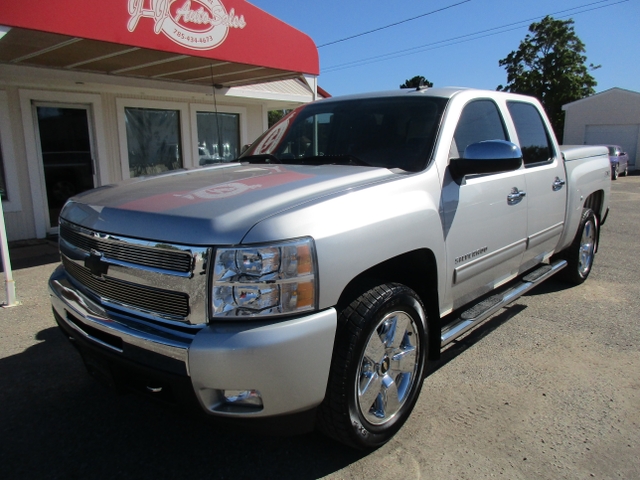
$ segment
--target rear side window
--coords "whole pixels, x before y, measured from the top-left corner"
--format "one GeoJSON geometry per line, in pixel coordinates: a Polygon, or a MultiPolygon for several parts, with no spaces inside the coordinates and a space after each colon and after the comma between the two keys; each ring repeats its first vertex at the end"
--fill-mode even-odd
{"type": "Polygon", "coordinates": [[[468,145],[475,143],[488,140],[507,140],[506,133],[503,121],[496,104],[490,100],[477,100],[469,103],[464,108],[454,134],[454,139],[451,148],[451,157],[461,157],[468,145]]]}
{"type": "Polygon", "coordinates": [[[523,156],[525,167],[547,162],[551,161],[554,154],[549,134],[537,108],[531,104],[520,102],[506,102],[515,126],[523,156]]]}

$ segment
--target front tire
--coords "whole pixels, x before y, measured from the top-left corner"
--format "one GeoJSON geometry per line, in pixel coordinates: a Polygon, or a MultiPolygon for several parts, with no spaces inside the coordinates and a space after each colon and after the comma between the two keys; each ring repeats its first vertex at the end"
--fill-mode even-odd
{"type": "Polygon", "coordinates": [[[612,174],[612,180],[617,180],[619,175],[618,166],[617,164],[613,169],[612,174]]]}
{"type": "Polygon", "coordinates": [[[568,266],[562,272],[562,278],[569,283],[576,285],[583,283],[587,278],[591,271],[597,246],[599,235],[599,225],[598,220],[592,209],[584,208],[582,214],[580,224],[576,235],[570,247],[560,254],[560,257],[568,261],[568,266]]]}
{"type": "Polygon", "coordinates": [[[361,295],[341,312],[326,397],[318,410],[318,428],[327,435],[350,446],[360,449],[372,449],[382,445],[392,438],[408,418],[417,400],[423,381],[428,346],[426,313],[423,305],[416,293],[404,285],[392,283],[378,286],[361,295]]]}

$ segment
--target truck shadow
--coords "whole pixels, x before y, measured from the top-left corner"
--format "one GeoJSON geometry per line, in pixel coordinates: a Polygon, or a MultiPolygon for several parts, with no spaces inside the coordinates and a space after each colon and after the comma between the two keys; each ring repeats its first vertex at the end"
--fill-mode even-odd
{"type": "Polygon", "coordinates": [[[425,376],[433,374],[453,360],[504,324],[527,308],[527,306],[516,303],[503,308],[501,313],[496,314],[477,327],[461,337],[453,341],[442,351],[439,359],[430,363],[425,376]]]}
{"type": "MultiPolygon", "coordinates": [[[[440,359],[431,363],[426,374],[427,376],[434,373],[481,340],[527,308],[526,305],[520,304],[516,302],[504,307],[499,313],[492,316],[486,321],[466,334],[450,343],[441,354],[440,359]]],[[[552,278],[540,284],[525,294],[525,296],[536,296],[559,292],[576,287],[566,283],[552,278]]]]}
{"type": "Polygon", "coordinates": [[[0,359],[0,424],[2,428],[0,439],[0,461],[4,478],[194,478],[318,478],[337,471],[365,456],[315,433],[294,437],[274,437],[256,436],[220,429],[195,418],[153,403],[134,395],[118,395],[99,384],[87,374],[79,356],[55,326],[39,332],[36,337],[38,343],[19,354],[0,359]]]}
{"type": "MultiPolygon", "coordinates": [[[[343,446],[316,433],[290,437],[278,436],[258,436],[222,428],[135,395],[119,395],[104,387],[87,374],[79,355],[55,326],[41,331],[36,336],[37,343],[21,353],[0,359],[0,423],[2,430],[0,437],[0,461],[5,479],[42,478],[193,478],[290,478],[309,479],[322,477],[343,469],[368,455],[343,446]]],[[[441,368],[524,310],[526,306],[514,303],[447,347],[440,360],[431,364],[427,376],[441,368]]]]}
{"type": "Polygon", "coordinates": [[[575,288],[575,286],[565,282],[552,278],[543,282],[524,295],[527,296],[535,296],[559,292],[570,289],[575,288]]]}
{"type": "MultiPolygon", "coordinates": [[[[499,313],[495,314],[477,327],[473,328],[470,332],[451,342],[441,353],[440,359],[431,363],[427,371],[426,376],[435,372],[457,357],[469,348],[504,324],[512,318],[526,309],[526,305],[521,304],[516,301],[515,302],[503,308],[499,313]]],[[[552,278],[543,282],[525,294],[523,297],[543,295],[562,291],[576,287],[572,285],[552,278]]]]}
{"type": "MultiPolygon", "coordinates": [[[[60,262],[60,256],[58,252],[57,243],[53,240],[24,242],[8,246],[12,270],[17,270],[45,265],[60,262]]],[[[4,265],[0,261],[0,272],[4,272],[4,265]]]]}

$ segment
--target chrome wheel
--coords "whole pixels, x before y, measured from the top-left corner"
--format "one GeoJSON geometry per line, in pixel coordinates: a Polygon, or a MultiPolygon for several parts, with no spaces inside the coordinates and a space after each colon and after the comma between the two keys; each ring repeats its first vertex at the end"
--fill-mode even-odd
{"type": "Polygon", "coordinates": [[[357,404],[363,418],[373,425],[383,425],[393,419],[403,406],[413,389],[414,384],[418,381],[417,374],[420,343],[420,337],[416,321],[406,311],[392,311],[384,316],[367,341],[356,375],[356,386],[357,404]]]}
{"type": "Polygon", "coordinates": [[[558,254],[556,258],[567,260],[567,267],[561,271],[561,278],[567,282],[576,285],[582,284],[588,277],[592,269],[597,249],[599,234],[599,225],[598,218],[590,208],[584,208],[581,216],[579,228],[577,229],[575,237],[570,246],[558,254]]]}
{"type": "Polygon", "coordinates": [[[585,222],[580,242],[579,253],[578,271],[581,276],[586,277],[590,270],[593,262],[595,249],[596,235],[596,228],[594,220],[591,218],[585,222]]]}
{"type": "Polygon", "coordinates": [[[377,448],[391,439],[408,419],[419,396],[430,346],[427,314],[420,298],[411,288],[398,283],[384,283],[371,288],[354,299],[340,312],[329,380],[325,397],[317,412],[317,426],[325,434],[355,448],[366,449],[377,448]]]}

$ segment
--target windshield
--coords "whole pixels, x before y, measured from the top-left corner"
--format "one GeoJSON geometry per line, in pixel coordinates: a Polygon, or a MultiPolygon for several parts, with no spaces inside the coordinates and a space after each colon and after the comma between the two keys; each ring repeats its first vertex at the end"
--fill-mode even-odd
{"type": "Polygon", "coordinates": [[[419,171],[424,169],[431,155],[446,99],[433,97],[420,97],[416,96],[317,102],[296,109],[266,132],[240,157],[240,161],[293,164],[336,164],[359,165],[387,168],[398,168],[410,171],[419,171]]]}

